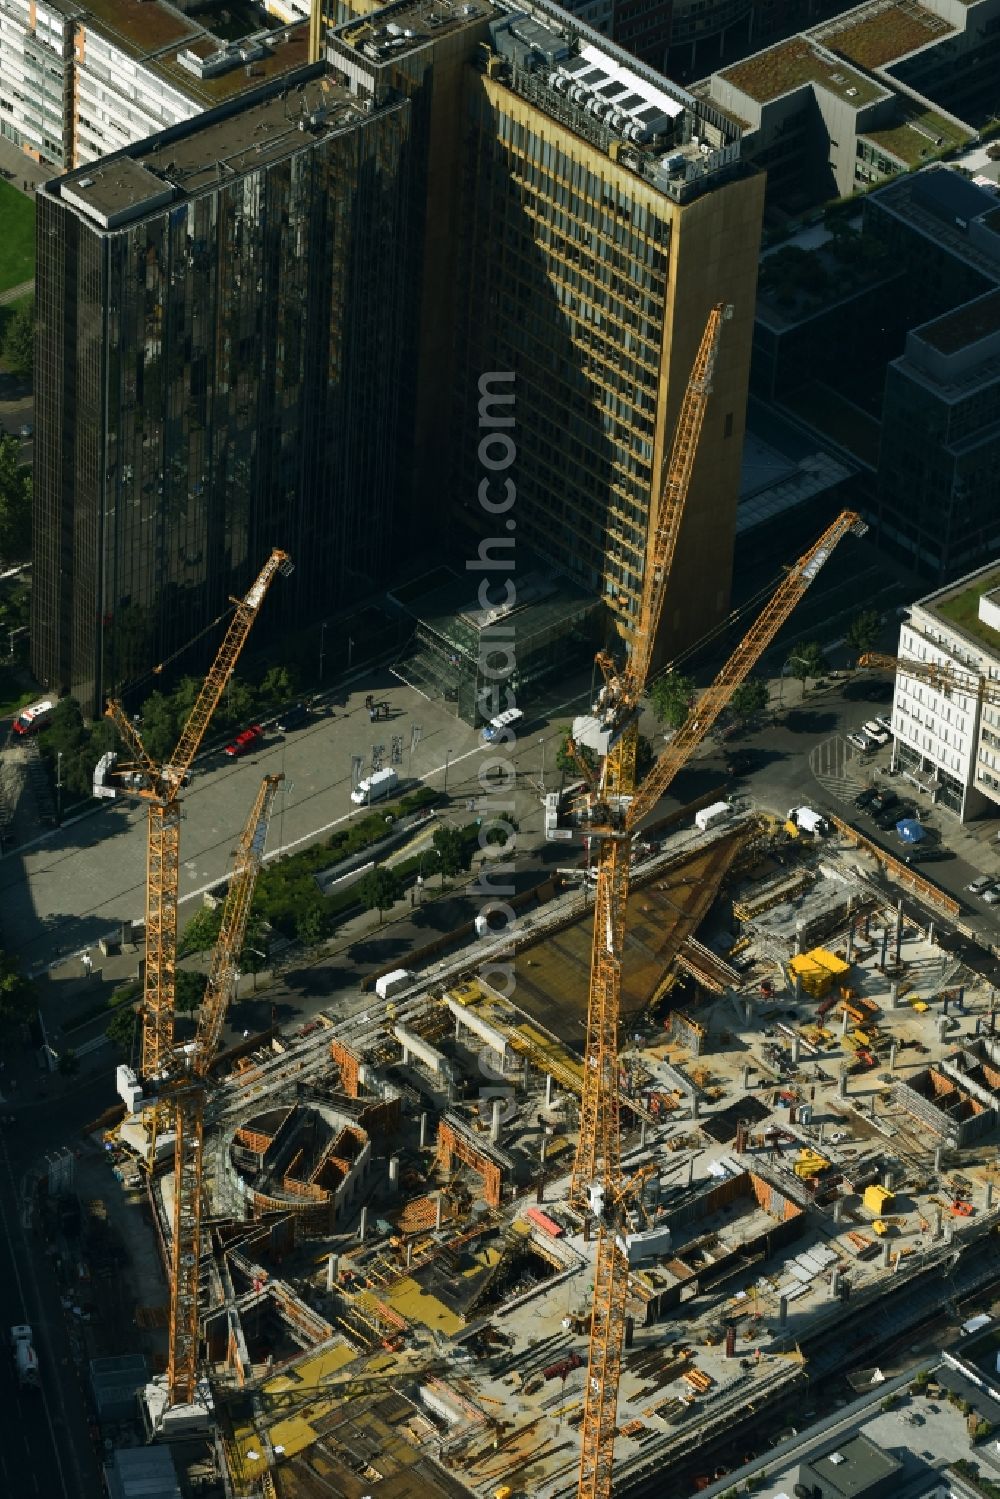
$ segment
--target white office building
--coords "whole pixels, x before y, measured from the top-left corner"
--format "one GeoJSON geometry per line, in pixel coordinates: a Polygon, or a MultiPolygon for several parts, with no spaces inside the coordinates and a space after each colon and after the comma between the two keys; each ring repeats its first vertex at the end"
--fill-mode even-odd
{"type": "MultiPolygon", "coordinates": [[[[893,712],[894,762],[914,783],[932,794],[936,803],[955,813],[963,822],[1000,814],[1000,706],[981,701],[981,696],[935,686],[907,673],[901,665],[897,673],[893,712]]],[[[945,665],[996,683],[996,695],[1000,700],[1000,564],[993,563],[915,603],[900,631],[898,659],[945,665]]]]}
{"type": "Polygon", "coordinates": [[[261,30],[236,42],[226,41],[165,0],[0,0],[0,133],[32,159],[65,171],[94,161],[224,102],[276,75],[287,73],[308,60],[308,25],[299,19],[300,5],[281,1],[275,15],[295,24],[262,23],[261,30]]]}

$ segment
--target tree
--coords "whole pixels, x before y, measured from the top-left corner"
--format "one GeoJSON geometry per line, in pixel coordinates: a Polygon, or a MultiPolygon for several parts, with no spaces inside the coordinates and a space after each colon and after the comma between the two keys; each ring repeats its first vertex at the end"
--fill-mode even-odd
{"type": "Polygon", "coordinates": [[[650,702],[657,719],[675,730],[679,729],[685,722],[695,695],[695,683],[692,679],[672,670],[656,679],[650,690],[650,702]]]}
{"type": "Polygon", "coordinates": [[[647,736],[639,734],[636,752],[636,773],[637,781],[641,782],[652,767],[655,757],[654,747],[651,740],[647,736]]]}
{"type": "Polygon", "coordinates": [[[443,878],[452,878],[471,867],[471,850],[459,830],[446,824],[435,829],[432,840],[434,849],[438,857],[438,866],[443,878]]]}
{"type": "Polygon", "coordinates": [[[580,758],[592,773],[596,771],[596,757],[593,750],[583,745],[577,745],[575,757],[569,750],[569,741],[573,733],[569,726],[563,726],[559,731],[560,736],[555,757],[556,768],[567,775],[576,778],[581,774],[579,762],[580,758]]]}
{"type": "Polygon", "coordinates": [[[759,679],[751,678],[744,682],[735,690],[730,699],[730,706],[735,715],[744,723],[766,708],[769,698],[767,683],[759,679]]]}
{"type": "Polygon", "coordinates": [[[207,975],[200,972],[185,970],[177,970],[175,978],[175,1011],[190,1014],[199,1007],[204,997],[207,985],[207,975]]]}
{"type": "Polygon", "coordinates": [[[380,920],[384,911],[389,908],[400,898],[402,891],[400,879],[393,869],[380,865],[367,872],[356,887],[358,897],[366,910],[378,909],[380,920]]]}
{"type": "Polygon", "coordinates": [[[787,659],[786,666],[791,674],[805,684],[810,679],[816,679],[822,676],[830,667],[821,645],[813,640],[802,645],[787,659]]]}
{"type": "Polygon", "coordinates": [[[35,307],[33,299],[17,308],[12,318],[3,339],[3,355],[12,372],[30,380],[33,373],[35,322],[35,307]]]}
{"type": "Polygon", "coordinates": [[[222,910],[221,906],[214,909],[204,906],[194,914],[181,933],[178,950],[182,954],[188,954],[206,950],[213,946],[220,930],[222,910]]]}
{"type": "Polygon", "coordinates": [[[30,555],[31,539],[32,482],[30,469],[19,461],[19,441],[6,433],[0,436],[0,558],[5,562],[21,560],[30,555]]]}
{"type": "Polygon", "coordinates": [[[849,625],[846,634],[847,643],[860,655],[872,650],[877,640],[881,625],[881,617],[876,610],[863,610],[853,617],[849,625]]]}
{"type": "Polygon", "coordinates": [[[331,916],[320,902],[308,906],[296,915],[295,924],[296,938],[307,945],[313,945],[321,941],[329,934],[331,927],[331,916]]]}
{"type": "Polygon", "coordinates": [[[22,974],[14,958],[0,951],[0,1029],[4,1030],[22,1023],[29,1018],[36,1006],[36,995],[33,983],[22,974]]]}
{"type": "Polygon", "coordinates": [[[131,1056],[139,1018],[134,1003],[125,1003],[116,1006],[106,1027],[105,1033],[108,1039],[127,1056],[131,1056]]]}
{"type": "Polygon", "coordinates": [[[298,673],[294,668],[282,665],[269,668],[260,684],[259,697],[262,703],[279,705],[294,697],[298,691],[298,673]]]}

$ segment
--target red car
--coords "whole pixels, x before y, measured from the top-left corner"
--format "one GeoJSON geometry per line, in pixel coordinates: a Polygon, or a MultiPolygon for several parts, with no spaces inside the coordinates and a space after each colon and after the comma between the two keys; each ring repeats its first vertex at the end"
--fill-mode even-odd
{"type": "Polygon", "coordinates": [[[239,733],[233,741],[225,747],[224,753],[229,757],[234,758],[240,757],[251,749],[263,735],[263,727],[255,723],[239,733]]]}

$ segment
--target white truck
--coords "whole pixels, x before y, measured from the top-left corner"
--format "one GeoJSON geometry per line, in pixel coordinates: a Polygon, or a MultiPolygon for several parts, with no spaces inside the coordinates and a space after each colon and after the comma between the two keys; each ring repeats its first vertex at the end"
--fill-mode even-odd
{"type": "Polygon", "coordinates": [[[703,831],[729,819],[732,815],[733,810],[730,804],[724,801],[719,801],[697,811],[694,820],[696,828],[703,831]]]}
{"type": "Polygon", "coordinates": [[[818,837],[824,836],[830,832],[830,825],[826,818],[808,806],[801,806],[790,809],[786,820],[795,826],[798,830],[810,833],[818,837]]]}
{"type": "Polygon", "coordinates": [[[39,1389],[39,1378],[38,1359],[32,1344],[32,1330],[28,1324],[13,1325],[10,1330],[10,1347],[15,1369],[20,1387],[24,1389],[39,1389]]]}
{"type": "Polygon", "coordinates": [[[401,968],[392,971],[379,977],[375,983],[375,989],[377,996],[381,999],[386,999],[406,988],[410,987],[414,981],[414,975],[411,971],[401,968]]]}
{"type": "Polygon", "coordinates": [[[398,774],[395,768],[387,767],[360,781],[351,794],[351,801],[360,806],[378,801],[389,795],[398,785],[398,774]]]}

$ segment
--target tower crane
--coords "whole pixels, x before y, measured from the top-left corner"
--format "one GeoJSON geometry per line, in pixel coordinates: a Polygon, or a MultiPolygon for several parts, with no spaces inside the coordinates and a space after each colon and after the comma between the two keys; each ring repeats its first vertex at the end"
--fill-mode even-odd
{"type": "Polygon", "coordinates": [[[202,1146],[207,1077],[219,1045],[226,1011],[237,989],[240,955],[244,942],[256,879],[262,866],[270,816],[282,773],[265,777],[238,845],[194,1042],[174,1054],[164,1093],[174,1107],[174,1189],[170,1281],[170,1308],[167,1389],[169,1406],[191,1403],[195,1393],[199,1336],[199,1292],[201,1249],[201,1216],[203,1191],[202,1146]]]}
{"type": "MultiPolygon", "coordinates": [[[[598,781],[585,797],[584,817],[598,853],[587,1033],[579,1140],[570,1187],[571,1202],[596,1216],[599,1225],[577,1499],[611,1499],[613,1456],[628,1287],[628,1260],[617,1239],[637,1186],[623,1177],[620,1161],[618,1086],[618,1033],[631,841],[639,826],[712,727],[740,683],[744,681],[841,540],[849,531],[862,536],[867,528],[855,513],[844,511],[788,572],[761,614],[656,761],[640,786],[636,787],[634,765],[611,745],[598,781]]],[[[666,582],[649,572],[645,589],[658,601],[642,610],[651,638],[657,624],[666,582]]],[[[670,465],[679,469],[682,434],[679,428],[670,465]]],[[[629,690],[637,694],[645,684],[638,678],[629,690]]],[[[684,491],[680,488],[674,509],[683,504],[684,491]]]]}
{"type": "Polygon", "coordinates": [[[275,574],[289,575],[293,566],[286,552],[274,548],[249,591],[238,601],[224,638],[169,759],[159,764],[146,751],[140,734],[117,700],[109,701],[106,711],[133,757],[133,763],[117,765],[117,754],[104,755],[94,772],[94,795],[113,798],[124,790],[148,803],[146,914],[145,928],[146,960],[142,1014],[141,1077],[150,1084],[168,1065],[173,1045],[181,804],[178,796],[275,574]]]}
{"type": "Polygon", "coordinates": [[[866,652],[858,658],[858,667],[890,670],[903,676],[927,682],[930,686],[939,690],[957,692],[992,706],[1000,706],[1000,679],[981,676],[970,670],[964,670],[948,664],[866,652]]]}

